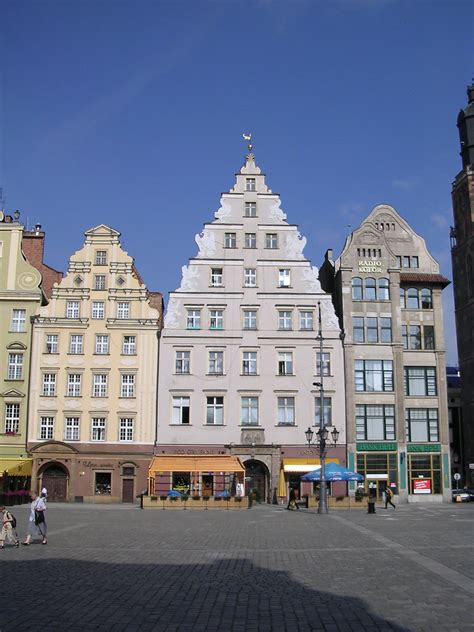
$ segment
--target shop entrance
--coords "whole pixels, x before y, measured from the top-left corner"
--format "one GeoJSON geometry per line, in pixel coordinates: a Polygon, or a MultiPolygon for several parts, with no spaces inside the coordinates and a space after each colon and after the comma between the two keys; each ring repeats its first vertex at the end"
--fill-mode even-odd
{"type": "Polygon", "coordinates": [[[267,502],[267,491],[268,471],[264,463],[256,460],[249,460],[244,463],[245,469],[245,477],[247,493],[250,493],[256,502],[267,502]]]}
{"type": "Polygon", "coordinates": [[[385,490],[388,485],[387,479],[370,479],[365,481],[365,492],[370,496],[375,496],[377,501],[384,501],[384,494],[385,490]]]}
{"type": "Polygon", "coordinates": [[[68,473],[60,464],[53,464],[48,466],[43,470],[42,477],[42,481],[41,485],[46,488],[48,502],[65,502],[67,499],[67,483],[68,473]]]}
{"type": "Polygon", "coordinates": [[[213,476],[208,474],[206,475],[202,474],[202,496],[205,497],[209,497],[213,495],[213,476]]]}

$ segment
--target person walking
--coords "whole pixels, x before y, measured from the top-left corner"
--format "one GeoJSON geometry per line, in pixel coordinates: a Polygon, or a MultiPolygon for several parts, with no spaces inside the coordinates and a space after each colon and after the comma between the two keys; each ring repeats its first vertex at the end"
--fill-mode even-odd
{"type": "Polygon", "coordinates": [[[296,501],[296,494],[294,488],[291,488],[289,494],[289,501],[287,507],[288,510],[293,509],[291,510],[297,509],[295,510],[299,510],[299,508],[296,501]]]}
{"type": "Polygon", "coordinates": [[[395,509],[396,507],[394,503],[392,502],[393,494],[392,490],[388,487],[386,487],[385,492],[385,509],[387,509],[389,504],[395,509]]]}
{"type": "Polygon", "coordinates": [[[38,497],[36,493],[31,493],[31,499],[32,499],[28,524],[28,533],[26,539],[22,544],[26,546],[30,545],[32,536],[33,537],[41,534],[43,546],[47,544],[47,540],[46,536],[47,532],[47,527],[45,517],[46,504],[42,498],[38,497]]]}
{"type": "Polygon", "coordinates": [[[0,505],[0,519],[2,523],[2,527],[0,535],[0,549],[3,549],[5,541],[8,537],[8,541],[12,542],[15,547],[19,547],[19,541],[16,532],[16,523],[13,516],[10,512],[4,505],[0,505]]]}

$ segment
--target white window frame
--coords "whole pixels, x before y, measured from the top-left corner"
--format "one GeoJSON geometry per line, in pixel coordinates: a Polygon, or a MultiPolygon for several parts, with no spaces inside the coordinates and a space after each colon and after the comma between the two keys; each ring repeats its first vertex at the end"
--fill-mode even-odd
{"type": "Polygon", "coordinates": [[[106,289],[106,275],[104,274],[98,274],[94,275],[94,290],[96,290],[101,291],[106,289]]]}
{"type": "Polygon", "coordinates": [[[26,309],[12,309],[11,332],[26,332],[26,309]]]}
{"type": "Polygon", "coordinates": [[[129,443],[134,441],[134,418],[130,417],[119,417],[119,442],[127,442],[129,443]]]}
{"type": "Polygon", "coordinates": [[[299,313],[299,326],[301,331],[313,331],[314,323],[314,314],[312,310],[301,310],[299,313]]]}
{"type": "Polygon", "coordinates": [[[66,397],[80,397],[82,390],[82,373],[67,373],[67,388],[66,397]]]}
{"type": "Polygon", "coordinates": [[[249,218],[253,218],[257,217],[257,203],[252,201],[246,201],[244,205],[244,216],[249,218]]]}
{"type": "Polygon", "coordinates": [[[268,249],[278,249],[278,234],[276,233],[266,233],[265,238],[265,248],[268,249]]]}
{"type": "Polygon", "coordinates": [[[294,368],[293,365],[293,353],[285,351],[278,351],[278,376],[292,376],[294,368]]]}
{"type": "Polygon", "coordinates": [[[223,285],[223,268],[211,268],[211,278],[210,283],[211,287],[222,287],[223,285]]]}
{"type": "Polygon", "coordinates": [[[107,397],[108,378],[108,374],[104,373],[94,373],[93,378],[92,397],[103,398],[107,397]]]}
{"type": "Polygon", "coordinates": [[[59,338],[58,334],[46,334],[45,341],[45,353],[50,354],[57,354],[59,350],[59,338]]]}
{"type": "MultiPolygon", "coordinates": [[[[331,356],[330,352],[322,352],[322,359],[323,377],[331,376],[331,356]]],[[[316,353],[316,364],[315,375],[319,377],[321,373],[320,370],[320,362],[321,354],[318,350],[316,353]]]]}
{"type": "Polygon", "coordinates": [[[18,434],[19,430],[20,418],[20,403],[10,402],[6,402],[5,407],[4,432],[10,434],[18,434]]]}
{"type": "Polygon", "coordinates": [[[245,236],[244,247],[248,249],[253,249],[257,248],[257,237],[256,233],[245,233],[245,236]]]}
{"type": "Polygon", "coordinates": [[[253,309],[243,309],[243,330],[257,330],[257,310],[253,309]]]}
{"type": "Polygon", "coordinates": [[[192,309],[187,309],[187,329],[197,330],[201,329],[201,309],[192,309]]]}
{"type": "Polygon", "coordinates": [[[109,336],[105,334],[96,334],[95,339],[95,354],[100,355],[109,355],[109,336]]]}
{"type": "Polygon", "coordinates": [[[66,416],[64,420],[64,441],[80,441],[80,417],[74,416],[66,416]]]}
{"type": "Polygon", "coordinates": [[[256,351],[242,351],[242,375],[253,376],[257,375],[258,363],[258,357],[256,351]]]}
{"type": "Polygon", "coordinates": [[[283,269],[279,269],[278,286],[279,288],[284,287],[291,287],[291,271],[288,267],[283,269]]]}
{"type": "Polygon", "coordinates": [[[97,250],[95,253],[95,265],[107,265],[107,250],[97,250]]]}
{"type": "Polygon", "coordinates": [[[120,397],[125,398],[135,398],[135,384],[136,382],[135,377],[136,377],[134,373],[121,373],[120,392],[120,397]]]}
{"type": "Polygon", "coordinates": [[[107,419],[104,417],[91,417],[91,442],[106,442],[107,419]]]}
{"type": "Polygon", "coordinates": [[[54,437],[54,416],[48,415],[40,415],[39,434],[39,440],[52,440],[54,437]]]}
{"type": "Polygon", "coordinates": [[[23,380],[23,353],[10,352],[8,355],[8,361],[7,380],[23,380]]]}
{"type": "Polygon", "coordinates": [[[83,355],[83,334],[71,334],[69,344],[69,354],[76,355],[83,355]]]}
{"type": "Polygon", "coordinates": [[[95,320],[103,320],[105,317],[105,302],[103,301],[93,301],[92,303],[91,314],[91,318],[95,320]]]}
{"type": "Polygon", "coordinates": [[[190,375],[190,350],[176,350],[175,355],[175,373],[181,375],[190,375]]]}
{"type": "Polygon", "coordinates": [[[57,377],[57,373],[42,373],[42,396],[47,397],[52,397],[56,396],[57,377]]]}
{"type": "Polygon", "coordinates": [[[295,411],[295,396],[278,396],[277,399],[278,426],[296,426],[295,411]]]}
{"type": "Polygon", "coordinates": [[[80,302],[78,301],[67,301],[66,304],[66,318],[69,319],[78,319],[80,316],[80,302]]]}
{"type": "Polygon", "coordinates": [[[259,398],[255,396],[241,396],[241,415],[240,420],[242,426],[251,427],[259,427],[259,398]]]}
{"type": "Polygon", "coordinates": [[[278,310],[278,329],[284,331],[291,331],[293,327],[292,326],[293,314],[291,310],[278,310]]]}
{"type": "Polygon", "coordinates": [[[190,425],[190,396],[172,396],[172,425],[190,425]]]}
{"type": "Polygon", "coordinates": [[[121,320],[125,320],[130,318],[130,302],[126,301],[117,301],[116,308],[116,319],[121,320]]]}
{"type": "Polygon", "coordinates": [[[224,248],[231,249],[235,249],[237,246],[237,234],[234,232],[226,232],[224,236],[224,248]]]}
{"type": "Polygon", "coordinates": [[[209,375],[224,375],[224,352],[220,350],[211,350],[209,352],[208,363],[209,375]]]}
{"type": "Polygon", "coordinates": [[[122,341],[122,355],[136,355],[136,335],[124,335],[122,341]]]}
{"type": "Polygon", "coordinates": [[[224,396],[206,396],[206,425],[224,425],[224,396]]]}
{"type": "Polygon", "coordinates": [[[210,315],[209,328],[212,330],[220,330],[224,329],[224,310],[220,309],[210,309],[210,315]]]}
{"type": "Polygon", "coordinates": [[[256,287],[257,285],[257,272],[256,268],[245,268],[244,271],[244,287],[256,287]]]}
{"type": "Polygon", "coordinates": [[[256,178],[251,177],[247,177],[249,178],[246,178],[246,186],[245,190],[247,191],[254,192],[256,191],[256,178]]]}
{"type": "MultiPolygon", "coordinates": [[[[324,426],[332,426],[332,397],[324,397],[323,406],[323,418],[324,426]]],[[[314,413],[314,425],[318,427],[320,426],[320,411],[321,397],[317,394],[314,399],[315,406],[314,413]]]]}

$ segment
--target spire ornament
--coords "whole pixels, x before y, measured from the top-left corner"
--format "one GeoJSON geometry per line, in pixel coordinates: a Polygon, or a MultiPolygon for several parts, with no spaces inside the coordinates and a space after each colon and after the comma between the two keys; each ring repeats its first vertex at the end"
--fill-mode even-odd
{"type": "Polygon", "coordinates": [[[254,154],[252,152],[253,146],[251,142],[252,134],[250,133],[243,133],[242,136],[244,140],[248,141],[248,146],[249,154],[247,155],[247,159],[252,159],[254,158],[254,154]]]}

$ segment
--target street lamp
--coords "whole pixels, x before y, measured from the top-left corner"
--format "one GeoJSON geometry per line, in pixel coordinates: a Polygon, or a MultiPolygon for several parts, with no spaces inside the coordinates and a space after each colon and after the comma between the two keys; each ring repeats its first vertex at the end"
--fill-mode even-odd
{"type": "MultiPolygon", "coordinates": [[[[327,486],[325,469],[328,439],[329,430],[325,427],[324,418],[324,374],[323,351],[323,341],[321,311],[321,304],[318,300],[318,331],[317,340],[319,340],[319,373],[320,381],[312,384],[320,389],[320,403],[319,428],[316,433],[317,439],[316,446],[319,450],[321,467],[320,476],[320,489],[318,513],[323,514],[328,514],[327,497],[327,486]]],[[[305,432],[306,439],[309,447],[311,447],[314,435],[313,431],[310,426],[305,432]]],[[[330,434],[333,444],[336,445],[339,435],[339,431],[334,427],[330,434]]]]}

